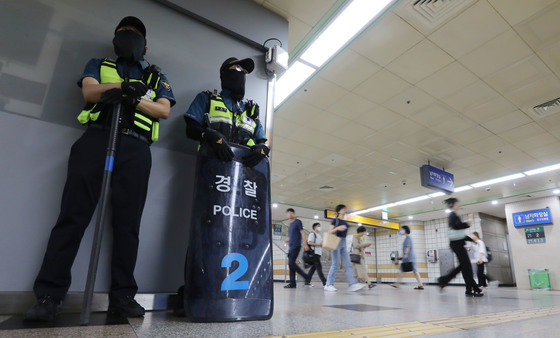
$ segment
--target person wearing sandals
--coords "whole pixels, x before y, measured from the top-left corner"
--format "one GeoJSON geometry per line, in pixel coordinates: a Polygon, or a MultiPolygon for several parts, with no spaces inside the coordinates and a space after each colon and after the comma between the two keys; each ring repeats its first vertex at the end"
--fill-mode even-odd
{"type": "Polygon", "coordinates": [[[369,280],[365,258],[364,249],[372,245],[369,243],[364,243],[363,237],[366,232],[366,228],[363,226],[359,226],[357,230],[357,234],[353,236],[352,246],[351,250],[351,254],[359,256],[360,260],[359,262],[352,262],[352,265],[354,274],[360,283],[364,283],[367,284],[369,288],[373,288],[375,286],[369,280]]]}
{"type": "Polygon", "coordinates": [[[438,283],[441,289],[447,286],[450,281],[460,272],[462,273],[466,286],[466,290],[465,294],[468,296],[480,297],[484,295],[476,283],[473,277],[473,272],[471,262],[468,254],[465,248],[465,242],[467,239],[471,241],[473,240],[465,234],[465,229],[469,228],[472,221],[470,216],[469,218],[469,222],[462,222],[458,215],[455,213],[459,210],[460,206],[459,200],[455,198],[447,198],[444,202],[451,211],[448,218],[449,227],[448,231],[448,235],[450,242],[450,247],[457,257],[459,262],[459,266],[447,275],[438,278],[438,283]]]}
{"type": "Polygon", "coordinates": [[[404,235],[405,237],[403,244],[403,252],[402,263],[398,275],[396,283],[391,284],[392,287],[398,288],[401,283],[403,276],[404,272],[409,272],[408,270],[411,268],[418,283],[418,285],[413,289],[420,290],[424,290],[424,288],[420,278],[420,275],[417,271],[416,262],[416,257],[413,248],[411,237],[409,236],[411,232],[410,228],[407,226],[402,226],[402,230],[399,230],[399,235],[404,235]],[[411,267],[406,269],[403,267],[411,267]]]}
{"type": "Polygon", "coordinates": [[[346,205],[341,204],[336,206],[337,217],[332,221],[332,225],[329,231],[331,234],[335,234],[342,240],[340,240],[337,248],[331,252],[332,264],[328,274],[326,286],[324,288],[325,291],[333,292],[338,290],[334,286],[335,278],[335,274],[339,267],[339,261],[341,257],[345,267],[349,287],[348,291],[356,291],[365,287],[365,284],[359,283],[354,276],[348,251],[346,245],[346,239],[348,226],[344,218],[347,213],[346,205]]]}

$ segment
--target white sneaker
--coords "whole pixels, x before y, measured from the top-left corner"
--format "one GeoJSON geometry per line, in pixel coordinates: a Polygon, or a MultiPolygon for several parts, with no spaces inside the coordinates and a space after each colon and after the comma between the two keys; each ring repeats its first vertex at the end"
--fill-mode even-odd
{"type": "Polygon", "coordinates": [[[350,286],[348,289],[348,291],[354,292],[352,291],[357,291],[365,287],[366,285],[362,283],[355,283],[351,285],[350,286]]]}
{"type": "Polygon", "coordinates": [[[332,285],[328,285],[324,287],[324,290],[327,291],[331,292],[335,292],[338,290],[332,285]]]}

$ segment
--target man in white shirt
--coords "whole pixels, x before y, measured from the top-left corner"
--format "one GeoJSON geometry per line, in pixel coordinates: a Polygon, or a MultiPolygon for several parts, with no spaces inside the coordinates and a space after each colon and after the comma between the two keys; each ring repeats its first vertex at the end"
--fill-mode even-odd
{"type": "Polygon", "coordinates": [[[305,281],[305,285],[311,286],[311,278],[316,270],[322,283],[324,287],[326,283],[326,279],[323,273],[322,268],[321,262],[322,248],[322,238],[320,234],[321,228],[320,223],[314,223],[312,227],[314,231],[308,235],[308,244],[313,251],[314,249],[314,261],[312,266],[307,274],[309,278],[305,281]]]}

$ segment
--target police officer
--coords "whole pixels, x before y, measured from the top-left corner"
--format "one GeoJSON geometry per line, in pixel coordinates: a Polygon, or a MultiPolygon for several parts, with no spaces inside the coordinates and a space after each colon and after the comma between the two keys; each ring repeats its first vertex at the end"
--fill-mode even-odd
{"type": "Polygon", "coordinates": [[[174,96],[165,76],[161,75],[156,66],[147,66],[143,58],[147,50],[145,25],[138,18],[129,16],[122,19],[115,30],[113,44],[117,59],[90,59],[79,82],[86,105],[78,117],[79,122],[87,126],[86,131],[72,146],[68,164],[67,178],[63,192],[60,215],[52,231],[42,265],[34,284],[34,292],[38,300],[26,314],[26,320],[54,321],[71,282],[71,268],[85,230],[91,219],[99,199],[113,105],[122,102],[122,109],[112,183],[111,201],[112,207],[113,246],[111,266],[111,284],[109,296],[109,312],[128,317],[144,315],[144,309],[133,299],[138,289],[133,274],[136,262],[139,237],[139,226],[146,197],[151,164],[150,144],[158,139],[159,129],[159,120],[168,118],[171,106],[175,103],[174,96]]]}
{"type": "Polygon", "coordinates": [[[252,72],[254,68],[254,60],[247,58],[242,60],[232,57],[224,61],[220,69],[220,75],[222,91],[218,94],[216,90],[203,92],[197,95],[185,114],[186,128],[187,137],[201,142],[200,150],[204,153],[210,152],[223,161],[231,161],[234,155],[228,143],[234,143],[251,147],[251,153],[243,158],[244,164],[251,167],[257,165],[263,158],[268,156],[270,149],[265,143],[267,139],[259,117],[259,106],[251,100],[244,101],[246,75],[252,72]]]}

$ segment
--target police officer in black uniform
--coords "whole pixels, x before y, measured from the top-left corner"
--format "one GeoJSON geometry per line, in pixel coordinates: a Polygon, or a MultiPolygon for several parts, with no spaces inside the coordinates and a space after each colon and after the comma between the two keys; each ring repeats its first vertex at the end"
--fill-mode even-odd
{"type": "Polygon", "coordinates": [[[187,137],[201,142],[200,150],[204,153],[209,152],[213,154],[223,161],[231,161],[234,155],[228,143],[234,143],[251,147],[251,153],[243,159],[245,165],[252,167],[258,164],[263,158],[268,156],[270,149],[265,143],[267,139],[259,117],[259,106],[251,100],[244,101],[246,76],[254,70],[254,60],[247,58],[242,60],[232,57],[224,61],[220,68],[220,75],[222,91],[220,93],[207,91],[199,93],[191,104],[184,116],[186,123],[186,131],[187,137]]]}
{"type": "Polygon", "coordinates": [[[173,93],[166,79],[156,66],[147,66],[143,57],[147,50],[145,25],[138,18],[129,16],[122,19],[116,28],[113,43],[117,59],[91,59],[86,66],[82,78],[79,82],[86,105],[78,117],[79,121],[87,126],[86,132],[72,145],[68,166],[67,178],[63,193],[60,213],[56,224],[52,230],[41,269],[34,283],[34,292],[38,300],[26,314],[26,320],[54,321],[71,283],[71,268],[85,230],[91,219],[99,199],[105,163],[105,156],[114,104],[122,103],[122,110],[112,182],[111,202],[112,206],[113,247],[111,266],[111,284],[109,296],[109,312],[125,317],[142,316],[145,310],[133,299],[138,289],[133,274],[136,262],[139,239],[139,227],[146,197],[151,164],[150,144],[158,139],[159,131],[159,120],[168,118],[171,106],[175,103],[173,93]]]}

